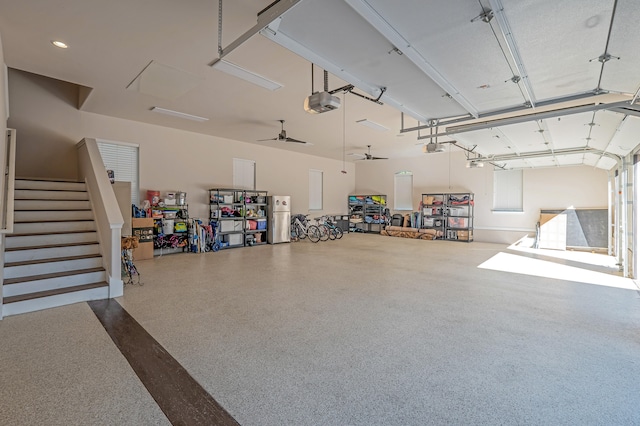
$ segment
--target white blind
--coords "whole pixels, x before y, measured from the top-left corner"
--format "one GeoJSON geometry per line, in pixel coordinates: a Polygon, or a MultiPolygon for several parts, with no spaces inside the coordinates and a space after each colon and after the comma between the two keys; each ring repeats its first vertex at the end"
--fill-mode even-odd
{"type": "Polygon", "coordinates": [[[309,210],[323,210],[323,171],[310,169],[309,172],[309,210]]]}
{"type": "Polygon", "coordinates": [[[138,146],[133,145],[112,143],[102,142],[98,142],[98,147],[106,170],[113,170],[115,181],[127,182],[131,182],[131,200],[132,204],[138,205],[139,201],[139,178],[138,165],[139,159],[138,146]]]}
{"type": "Polygon", "coordinates": [[[506,211],[523,212],[523,175],[522,170],[494,170],[493,205],[493,210],[502,211],[506,211]]]}
{"type": "Polygon", "coordinates": [[[413,194],[413,176],[411,172],[399,172],[394,175],[394,210],[413,210],[413,202],[412,198],[413,194]]]}
{"type": "Polygon", "coordinates": [[[243,159],[233,158],[233,188],[255,190],[255,161],[243,159]]]}

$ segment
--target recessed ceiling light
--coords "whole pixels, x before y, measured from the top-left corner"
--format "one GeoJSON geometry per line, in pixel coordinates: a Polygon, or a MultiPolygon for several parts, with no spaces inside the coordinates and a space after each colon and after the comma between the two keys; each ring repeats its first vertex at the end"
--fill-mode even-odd
{"type": "Polygon", "coordinates": [[[56,40],[52,40],[51,43],[55,46],[59,48],[66,49],[68,48],[68,45],[65,43],[61,41],[56,40]]]}
{"type": "Polygon", "coordinates": [[[356,123],[360,124],[378,131],[385,131],[389,130],[388,128],[379,124],[374,122],[367,119],[360,119],[362,120],[357,120],[356,123]]]}
{"type": "Polygon", "coordinates": [[[226,60],[221,59],[210,65],[214,68],[239,78],[272,91],[282,88],[282,84],[278,83],[258,74],[248,70],[226,60]]]}
{"type": "Polygon", "coordinates": [[[185,119],[202,122],[210,120],[207,118],[193,115],[177,111],[167,109],[154,106],[151,109],[151,111],[167,115],[169,115],[185,119]]]}

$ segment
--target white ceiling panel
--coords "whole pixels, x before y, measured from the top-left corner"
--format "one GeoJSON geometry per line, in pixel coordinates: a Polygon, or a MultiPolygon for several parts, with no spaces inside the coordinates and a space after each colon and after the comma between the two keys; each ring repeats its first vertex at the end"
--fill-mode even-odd
{"type": "Polygon", "coordinates": [[[613,159],[607,157],[603,157],[599,159],[597,163],[597,167],[606,170],[610,170],[617,166],[617,162],[613,159]]]}
{"type": "Polygon", "coordinates": [[[632,116],[627,116],[622,123],[621,123],[607,148],[607,151],[619,155],[624,156],[630,153],[640,142],[640,118],[632,116]]]}
{"type": "MultiPolygon", "coordinates": [[[[407,0],[391,2],[387,0],[369,0],[365,2],[370,5],[439,71],[481,112],[524,104],[525,100],[516,84],[509,81],[513,75],[490,26],[480,20],[470,22],[483,11],[476,1],[462,0],[452,0],[434,3],[431,7],[432,13],[416,13],[425,2],[418,0],[407,0]],[[452,57],[451,52],[457,52],[452,57]]],[[[352,2],[364,2],[364,0],[352,0],[352,2]]]]}
{"type": "Polygon", "coordinates": [[[526,160],[530,167],[553,167],[558,165],[558,163],[555,159],[555,158],[551,156],[549,157],[531,158],[526,160]]]}
{"type": "Polygon", "coordinates": [[[505,14],[511,26],[535,94],[538,100],[556,98],[593,90],[597,87],[600,69],[599,61],[588,62],[604,53],[613,3],[613,0],[503,0],[505,14]]]}
{"type": "Polygon", "coordinates": [[[516,160],[503,161],[496,163],[498,164],[506,169],[530,168],[533,167],[523,159],[514,159],[516,160]]]}
{"type": "Polygon", "coordinates": [[[638,55],[638,22],[640,22],[640,6],[637,0],[617,0],[616,14],[608,48],[608,54],[621,59],[614,58],[605,63],[601,87],[606,90],[633,93],[640,87],[640,76],[638,72],[640,68],[640,55],[638,55]]]}
{"type": "Polygon", "coordinates": [[[574,165],[578,165],[583,164],[584,156],[586,154],[572,154],[570,155],[560,155],[556,156],[556,159],[559,165],[564,166],[574,165]]]}
{"type": "Polygon", "coordinates": [[[596,125],[592,126],[591,137],[592,138],[588,145],[589,147],[601,150],[605,150],[609,144],[616,132],[616,130],[621,123],[625,115],[604,110],[596,113],[593,121],[596,125]]]}
{"type": "Polygon", "coordinates": [[[545,124],[549,130],[553,138],[555,149],[563,149],[586,146],[589,133],[590,126],[588,126],[592,119],[593,113],[582,113],[544,120],[545,124]]]}
{"type": "Polygon", "coordinates": [[[540,132],[540,128],[537,121],[528,122],[500,127],[499,129],[520,153],[543,151],[553,147],[548,136],[540,132]]]}
{"type": "Polygon", "coordinates": [[[516,154],[517,152],[512,145],[510,140],[494,129],[486,129],[454,135],[454,139],[471,150],[475,145],[476,147],[474,152],[476,152],[482,155],[491,155],[516,154]]]}

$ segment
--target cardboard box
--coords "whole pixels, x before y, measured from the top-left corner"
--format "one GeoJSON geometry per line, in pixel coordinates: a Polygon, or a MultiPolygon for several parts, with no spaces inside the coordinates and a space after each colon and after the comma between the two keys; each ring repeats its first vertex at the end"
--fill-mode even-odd
{"type": "Polygon", "coordinates": [[[139,248],[133,249],[132,253],[134,261],[139,260],[149,259],[153,258],[153,236],[154,218],[132,218],[132,230],[133,236],[137,236],[139,240],[139,248]]]}
{"type": "Polygon", "coordinates": [[[153,242],[149,242],[147,243],[140,243],[138,248],[132,250],[133,261],[139,260],[152,259],[154,256],[154,249],[153,242]]]}

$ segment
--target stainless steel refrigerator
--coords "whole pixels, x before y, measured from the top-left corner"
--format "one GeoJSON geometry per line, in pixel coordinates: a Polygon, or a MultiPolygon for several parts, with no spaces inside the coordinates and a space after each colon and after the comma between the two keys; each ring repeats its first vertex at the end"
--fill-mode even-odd
{"type": "Polygon", "coordinates": [[[290,208],[290,196],[268,196],[267,206],[268,226],[267,239],[268,243],[273,244],[286,242],[290,242],[291,235],[290,230],[290,219],[291,215],[290,208]]]}

